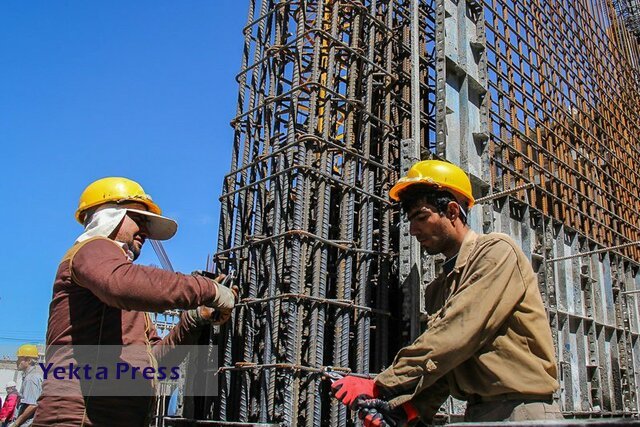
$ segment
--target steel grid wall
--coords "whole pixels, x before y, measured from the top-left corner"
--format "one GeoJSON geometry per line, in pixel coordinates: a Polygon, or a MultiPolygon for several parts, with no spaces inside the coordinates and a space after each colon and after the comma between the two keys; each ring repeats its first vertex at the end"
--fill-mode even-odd
{"type": "MultiPolygon", "coordinates": [[[[637,390],[640,357],[637,296],[640,229],[638,177],[640,126],[638,43],[621,21],[612,1],[585,1],[489,0],[484,2],[440,0],[445,13],[441,26],[448,30],[447,37],[438,30],[436,38],[442,37],[442,51],[438,51],[446,111],[435,119],[445,133],[437,153],[472,172],[479,194],[494,194],[527,185],[528,188],[498,197],[489,197],[471,216],[472,227],[486,232],[497,231],[507,233],[521,245],[536,269],[558,351],[561,387],[556,397],[568,417],[637,416],[639,409],[637,390]],[[452,38],[450,29],[458,29],[452,38]]],[[[427,259],[424,268],[432,277],[436,269],[432,260],[427,259]]],[[[461,406],[449,406],[448,411],[459,414],[461,406]]]]}
{"type": "Polygon", "coordinates": [[[548,309],[558,351],[561,385],[558,397],[564,412],[578,416],[637,415],[639,410],[637,391],[638,375],[638,301],[629,291],[637,290],[640,249],[635,245],[585,256],[579,254],[640,240],[639,206],[640,116],[638,45],[634,38],[620,22],[612,2],[593,0],[548,2],[533,0],[528,1],[490,0],[485,7],[489,96],[491,185],[496,190],[528,182],[537,184],[518,198],[506,201],[507,208],[494,206],[496,230],[508,232],[527,247],[539,272],[540,286],[548,309]],[[513,226],[513,219],[528,226],[513,226]]]}
{"type": "MultiPolygon", "coordinates": [[[[366,373],[379,371],[409,336],[389,331],[405,330],[410,317],[389,315],[402,305],[402,293],[397,291],[398,214],[386,196],[389,188],[397,180],[401,140],[410,137],[410,1],[350,1],[342,0],[286,1],[250,1],[242,68],[237,80],[240,86],[231,171],[224,182],[218,249],[215,260],[222,271],[237,270],[243,296],[232,326],[220,337],[222,357],[220,398],[208,415],[214,419],[294,425],[347,425],[347,410],[328,397],[328,384],[320,378],[327,365],[339,370],[366,373]]],[[[435,145],[434,9],[430,1],[421,2],[421,129],[425,153],[435,145]]]]}
{"type": "MultiPolygon", "coordinates": [[[[640,106],[638,56],[637,44],[630,40],[628,32],[617,23],[611,3],[598,0],[566,1],[527,1],[490,0],[485,10],[488,56],[488,78],[491,104],[489,108],[491,139],[490,153],[492,186],[497,190],[532,181],[536,186],[528,191],[528,203],[543,213],[581,232],[592,240],[607,247],[640,240],[640,146],[640,106]]],[[[640,248],[631,246],[620,251],[636,261],[640,260],[640,248]]]]}

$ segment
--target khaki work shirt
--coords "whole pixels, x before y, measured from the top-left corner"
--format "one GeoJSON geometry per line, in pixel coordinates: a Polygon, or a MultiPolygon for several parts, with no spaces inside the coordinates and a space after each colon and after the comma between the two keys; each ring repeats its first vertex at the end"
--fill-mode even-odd
{"type": "Polygon", "coordinates": [[[489,397],[507,394],[550,395],[558,388],[556,358],[549,325],[535,275],[527,258],[511,238],[501,233],[479,235],[469,229],[464,239],[453,270],[436,278],[426,289],[427,329],[413,344],[400,350],[391,366],[377,376],[375,380],[383,395],[390,400],[394,408],[410,400],[420,413],[423,420],[429,421],[449,395],[466,401],[471,395],[489,397]]]}

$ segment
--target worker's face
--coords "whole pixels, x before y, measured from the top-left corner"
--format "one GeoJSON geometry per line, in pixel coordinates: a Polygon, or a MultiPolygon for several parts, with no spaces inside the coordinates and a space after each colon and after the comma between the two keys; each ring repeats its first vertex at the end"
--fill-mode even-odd
{"type": "Polygon", "coordinates": [[[25,357],[18,357],[17,361],[16,362],[16,367],[18,371],[25,371],[31,364],[31,358],[25,357]]]}
{"type": "Polygon", "coordinates": [[[410,234],[418,240],[422,248],[427,251],[430,255],[434,255],[447,252],[453,242],[455,229],[451,221],[447,216],[440,213],[435,206],[425,203],[419,203],[406,213],[410,224],[410,234]]]}
{"type": "MultiPolygon", "coordinates": [[[[148,233],[146,228],[147,218],[146,216],[133,212],[128,212],[119,226],[116,230],[114,240],[126,244],[136,260],[140,254],[141,249],[147,239],[148,233]]],[[[122,206],[128,208],[142,210],[147,210],[145,205],[137,203],[131,203],[122,206]]]]}

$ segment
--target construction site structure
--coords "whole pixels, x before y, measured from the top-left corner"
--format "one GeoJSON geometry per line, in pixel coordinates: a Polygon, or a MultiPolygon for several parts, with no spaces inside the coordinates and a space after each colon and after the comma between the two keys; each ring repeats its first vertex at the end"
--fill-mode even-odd
{"type": "MultiPolygon", "coordinates": [[[[218,364],[204,371],[219,375],[219,394],[185,406],[182,417],[243,425],[352,426],[347,410],[329,395],[329,385],[321,376],[328,370],[374,374],[390,364],[395,353],[421,333],[424,289],[440,270],[440,259],[422,254],[397,206],[388,199],[388,190],[415,160],[431,158],[447,159],[469,172],[478,202],[469,215],[470,226],[478,232],[504,231],[520,244],[536,271],[557,350],[561,386],[555,397],[567,417],[637,417],[640,411],[637,388],[640,378],[640,275],[640,54],[637,0],[249,0],[239,87],[231,169],[224,182],[217,249],[214,260],[219,271],[236,271],[242,295],[232,322],[210,334],[211,348],[219,350],[218,364]]],[[[441,410],[447,418],[464,412],[461,402],[450,402],[441,410]]]]}

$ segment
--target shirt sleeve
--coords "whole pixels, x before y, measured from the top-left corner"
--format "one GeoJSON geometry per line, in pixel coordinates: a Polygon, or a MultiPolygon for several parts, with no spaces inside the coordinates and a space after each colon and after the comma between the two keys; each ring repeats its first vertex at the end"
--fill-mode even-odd
{"type": "Polygon", "coordinates": [[[204,277],[171,272],[152,267],[136,265],[129,261],[119,246],[111,240],[99,238],[89,241],[80,248],[71,259],[70,266],[72,277],[76,283],[88,289],[107,305],[124,310],[149,311],[161,312],[168,309],[189,309],[212,302],[217,290],[213,282],[204,277]]]}
{"type": "Polygon", "coordinates": [[[418,412],[421,420],[425,423],[432,424],[433,419],[450,394],[449,385],[445,377],[438,380],[431,386],[424,389],[410,400],[411,403],[418,412]]]}
{"type": "Polygon", "coordinates": [[[469,273],[459,285],[429,329],[419,336],[413,344],[400,350],[391,366],[376,377],[376,383],[390,400],[393,407],[401,405],[431,386],[447,373],[471,357],[493,337],[525,294],[525,284],[517,262],[517,256],[510,244],[502,240],[495,240],[477,250],[483,251],[470,259],[469,273]]]}

